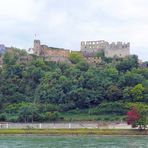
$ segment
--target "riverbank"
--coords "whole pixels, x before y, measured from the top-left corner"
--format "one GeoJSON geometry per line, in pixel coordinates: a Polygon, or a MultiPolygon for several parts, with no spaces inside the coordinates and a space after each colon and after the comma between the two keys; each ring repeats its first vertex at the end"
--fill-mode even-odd
{"type": "Polygon", "coordinates": [[[140,131],[136,129],[1,129],[0,131],[0,135],[5,135],[22,134],[27,135],[27,134],[44,135],[148,135],[148,130],[140,131]]]}

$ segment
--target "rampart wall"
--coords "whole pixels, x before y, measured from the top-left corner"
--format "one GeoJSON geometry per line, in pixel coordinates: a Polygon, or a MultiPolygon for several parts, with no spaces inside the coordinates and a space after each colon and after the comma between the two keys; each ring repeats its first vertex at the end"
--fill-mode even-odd
{"type": "Polygon", "coordinates": [[[85,41],[87,42],[83,41],[81,43],[81,52],[82,52],[84,56],[96,56],[96,53],[103,51],[104,51],[106,57],[112,57],[116,56],[121,57],[129,56],[130,54],[130,43],[117,42],[117,43],[114,42],[110,43],[106,41],[102,40],[98,41],[85,41]]]}

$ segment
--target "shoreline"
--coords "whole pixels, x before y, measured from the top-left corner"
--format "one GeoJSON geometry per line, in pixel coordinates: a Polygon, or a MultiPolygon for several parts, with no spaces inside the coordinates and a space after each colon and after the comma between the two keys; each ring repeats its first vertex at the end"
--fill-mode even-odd
{"type": "Polygon", "coordinates": [[[88,136],[86,135],[107,136],[111,135],[118,136],[140,136],[144,135],[148,136],[148,129],[146,130],[140,131],[136,129],[104,129],[1,129],[0,132],[0,136],[7,135],[35,135],[52,136],[56,135],[60,136],[65,135],[81,135],[88,136]]]}

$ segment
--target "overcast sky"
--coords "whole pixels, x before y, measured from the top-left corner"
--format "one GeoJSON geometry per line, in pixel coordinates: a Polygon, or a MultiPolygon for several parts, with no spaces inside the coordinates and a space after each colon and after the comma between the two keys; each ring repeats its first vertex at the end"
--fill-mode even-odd
{"type": "Polygon", "coordinates": [[[48,46],[68,48],[74,50],[80,50],[80,42],[87,40],[105,40],[110,42],[115,41],[131,42],[131,53],[138,55],[140,59],[144,60],[148,60],[148,0],[0,0],[0,44],[4,44],[7,46],[12,46],[29,49],[28,48],[33,46],[33,41],[35,37],[35,34],[37,34],[36,38],[40,39],[43,44],[47,44],[48,46]]]}

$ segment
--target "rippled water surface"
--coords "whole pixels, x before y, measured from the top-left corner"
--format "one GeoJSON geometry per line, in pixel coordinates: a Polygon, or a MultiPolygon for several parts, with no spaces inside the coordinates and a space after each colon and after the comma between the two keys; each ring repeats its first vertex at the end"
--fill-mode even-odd
{"type": "Polygon", "coordinates": [[[0,136],[0,148],[148,148],[148,136],[0,136]]]}

